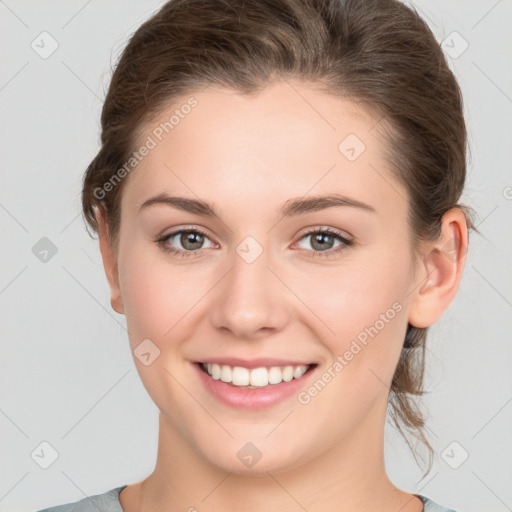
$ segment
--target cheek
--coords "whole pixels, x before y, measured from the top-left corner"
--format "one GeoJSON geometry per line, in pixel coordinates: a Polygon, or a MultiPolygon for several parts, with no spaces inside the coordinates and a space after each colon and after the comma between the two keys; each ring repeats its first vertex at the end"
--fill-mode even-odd
{"type": "Polygon", "coordinates": [[[362,258],[357,262],[351,261],[338,268],[324,269],[323,275],[317,274],[302,282],[301,289],[297,290],[297,295],[307,298],[306,303],[319,319],[316,323],[319,327],[317,334],[334,359],[341,355],[350,367],[344,373],[359,372],[361,367],[374,368],[376,374],[380,375],[385,382],[390,382],[400,353],[407,326],[407,295],[409,291],[411,262],[406,254],[395,255],[391,252],[386,259],[381,255],[374,258],[368,257],[366,261],[362,258]]]}
{"type": "Polygon", "coordinates": [[[119,279],[125,314],[132,344],[140,338],[160,339],[165,332],[173,326],[173,307],[177,302],[177,297],[180,291],[178,286],[172,286],[172,277],[155,257],[154,252],[135,241],[126,244],[130,249],[124,248],[119,263],[119,279]]]}
{"type": "Polygon", "coordinates": [[[409,283],[409,274],[408,269],[410,262],[405,260],[401,262],[396,260],[386,262],[381,259],[378,263],[362,260],[357,263],[348,262],[337,268],[324,269],[318,273],[311,272],[307,280],[302,280],[298,294],[306,299],[305,303],[318,315],[319,319],[334,331],[336,338],[346,339],[347,335],[353,336],[366,327],[375,323],[384,315],[395,318],[396,309],[407,309],[405,304],[409,283]],[[399,303],[401,308],[393,307],[394,303],[399,303]]]}
{"type": "Polygon", "coordinates": [[[125,251],[120,264],[120,285],[126,319],[132,345],[139,343],[141,339],[150,338],[162,348],[164,341],[166,345],[178,331],[180,339],[186,339],[188,326],[187,316],[193,315],[194,309],[205,295],[211,285],[214,276],[209,275],[208,269],[199,266],[187,264],[170,264],[165,253],[156,253],[154,248],[133,243],[130,251],[125,251]]]}
{"type": "Polygon", "coordinates": [[[386,262],[381,259],[378,264],[347,265],[346,272],[338,268],[324,279],[323,293],[319,293],[319,289],[313,294],[308,294],[312,302],[308,304],[321,318],[322,325],[327,325],[333,332],[322,327],[322,342],[329,352],[331,357],[319,379],[328,384],[314,382],[311,388],[304,389],[299,402],[308,406],[320,417],[324,415],[325,424],[332,424],[333,430],[355,428],[382,393],[388,393],[401,350],[407,324],[408,260],[391,260],[386,262]],[[332,420],[333,407],[341,414],[332,420]]]}

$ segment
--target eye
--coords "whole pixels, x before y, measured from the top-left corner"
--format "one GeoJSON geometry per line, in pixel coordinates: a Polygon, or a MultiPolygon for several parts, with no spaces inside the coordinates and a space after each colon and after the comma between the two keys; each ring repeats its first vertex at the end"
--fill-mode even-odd
{"type": "MultiPolygon", "coordinates": [[[[182,257],[193,256],[199,253],[204,248],[204,243],[207,239],[210,243],[209,247],[214,247],[215,245],[209,238],[206,233],[199,229],[195,228],[183,229],[172,232],[162,237],[156,241],[163,250],[169,253],[182,257]],[[175,247],[178,245],[182,247],[175,247]]],[[[353,244],[353,240],[348,239],[340,233],[329,228],[318,228],[308,232],[301,237],[300,241],[310,238],[310,244],[313,249],[312,257],[327,257],[335,255],[353,244]]],[[[309,250],[306,246],[299,248],[309,250]]]]}
{"type": "MultiPolygon", "coordinates": [[[[314,252],[313,257],[329,257],[338,253],[346,249],[346,247],[353,245],[353,240],[348,239],[340,233],[329,228],[319,228],[308,232],[301,237],[300,241],[310,238],[309,244],[313,249],[314,252]],[[336,246],[336,241],[339,244],[336,246]]],[[[300,247],[303,248],[309,249],[306,247],[300,247]]]]}
{"type": "MultiPolygon", "coordinates": [[[[206,233],[196,228],[192,229],[184,229],[172,232],[157,240],[157,243],[167,252],[183,257],[197,254],[203,247],[204,242],[209,239],[206,233]],[[181,247],[176,248],[176,245],[180,245],[181,247]]],[[[210,241],[210,248],[216,245],[210,241]]]]}

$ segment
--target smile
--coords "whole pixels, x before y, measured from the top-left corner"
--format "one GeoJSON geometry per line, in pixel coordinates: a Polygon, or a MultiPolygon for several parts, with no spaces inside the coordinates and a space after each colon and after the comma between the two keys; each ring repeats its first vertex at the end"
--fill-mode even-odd
{"type": "Polygon", "coordinates": [[[254,368],[250,369],[242,366],[231,366],[226,364],[208,363],[201,363],[202,370],[215,380],[219,380],[225,383],[240,387],[244,387],[250,389],[265,387],[271,385],[276,385],[285,382],[289,382],[295,379],[298,379],[304,375],[312,365],[281,366],[263,367],[254,368]]]}
{"type": "Polygon", "coordinates": [[[216,400],[232,408],[256,411],[276,406],[280,403],[294,398],[315,376],[319,371],[317,362],[309,364],[304,361],[297,361],[269,358],[262,358],[249,360],[237,358],[213,358],[209,360],[198,361],[192,365],[204,390],[216,400]]]}

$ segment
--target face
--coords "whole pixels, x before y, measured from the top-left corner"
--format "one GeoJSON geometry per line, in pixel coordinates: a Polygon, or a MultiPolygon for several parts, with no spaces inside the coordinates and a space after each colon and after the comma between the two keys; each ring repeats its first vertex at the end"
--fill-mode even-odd
{"type": "Polygon", "coordinates": [[[149,135],[156,143],[128,178],[123,191],[118,255],[118,307],[126,316],[134,358],[144,386],[160,410],[163,428],[200,458],[231,472],[283,471],[344,449],[362,450],[381,438],[389,390],[406,330],[415,270],[407,221],[407,192],[392,176],[385,161],[383,144],[374,119],[351,101],[330,96],[304,84],[278,82],[251,97],[213,86],[192,96],[198,103],[158,140],[154,130],[188,101],[177,102],[153,122],[139,139],[144,143],[149,135]]]}

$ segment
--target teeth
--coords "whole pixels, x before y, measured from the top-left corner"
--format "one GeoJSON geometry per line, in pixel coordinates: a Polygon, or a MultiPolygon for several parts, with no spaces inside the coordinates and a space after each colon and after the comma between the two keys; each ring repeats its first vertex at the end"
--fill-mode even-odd
{"type": "Polygon", "coordinates": [[[232,371],[232,382],[236,383],[236,385],[241,386],[248,386],[250,382],[250,372],[247,368],[239,367],[234,367],[232,371]]]}
{"type": "Polygon", "coordinates": [[[280,368],[278,367],[271,367],[269,371],[268,372],[268,383],[271,384],[279,384],[283,379],[283,374],[280,368]]]}
{"type": "Polygon", "coordinates": [[[221,375],[221,367],[217,364],[212,364],[210,369],[207,368],[208,373],[211,375],[214,380],[219,380],[221,375]]]}
{"type": "Polygon", "coordinates": [[[227,365],[223,365],[221,368],[220,380],[224,382],[228,383],[232,381],[232,369],[231,367],[227,365]]]}
{"type": "Polygon", "coordinates": [[[307,369],[308,368],[303,366],[299,366],[293,369],[293,377],[296,379],[300,378],[303,375],[307,369]]]}
{"type": "MultiPolygon", "coordinates": [[[[264,367],[256,368],[250,371],[250,385],[253,386],[260,387],[267,386],[269,382],[268,379],[268,370],[264,367]]],[[[234,384],[237,385],[236,381],[234,384]]]]}
{"type": "Polygon", "coordinates": [[[264,368],[266,367],[255,368],[251,370],[243,367],[232,367],[228,365],[221,365],[214,363],[203,363],[201,367],[215,380],[220,380],[226,383],[230,383],[236,386],[245,387],[245,386],[254,387],[264,387],[270,384],[278,384],[283,381],[288,382],[294,379],[298,379],[306,372],[310,365],[278,367],[264,368]]]}
{"type": "Polygon", "coordinates": [[[294,370],[293,366],[286,366],[283,371],[282,378],[285,382],[288,382],[292,380],[294,375],[294,370]]]}

